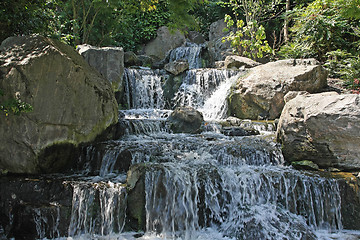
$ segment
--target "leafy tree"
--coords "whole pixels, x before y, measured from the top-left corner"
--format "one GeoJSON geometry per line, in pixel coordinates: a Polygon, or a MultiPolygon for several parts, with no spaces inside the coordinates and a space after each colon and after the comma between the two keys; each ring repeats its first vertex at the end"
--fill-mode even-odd
{"type": "Polygon", "coordinates": [[[44,33],[48,31],[48,24],[50,20],[49,10],[47,6],[48,2],[45,0],[2,0],[0,3],[0,42],[10,36],[17,35],[37,33],[44,33]]]}
{"type": "Polygon", "coordinates": [[[292,41],[288,45],[284,46],[279,54],[288,57],[315,57],[323,61],[326,59],[326,53],[334,50],[341,49],[352,51],[357,48],[353,44],[358,40],[355,31],[358,25],[358,21],[345,18],[342,13],[344,8],[340,6],[338,1],[334,0],[316,0],[305,7],[294,9],[291,15],[295,22],[294,26],[290,28],[292,35],[292,41]]]}
{"type": "Polygon", "coordinates": [[[229,36],[226,37],[222,40],[226,41],[230,41],[232,46],[238,54],[247,56],[253,59],[263,58],[264,53],[272,53],[272,50],[267,41],[266,36],[265,29],[259,22],[266,13],[265,1],[261,0],[230,0],[227,4],[231,6],[233,11],[233,18],[229,15],[225,15],[225,21],[227,24],[227,30],[230,30],[235,24],[236,32],[231,32],[229,36]],[[242,16],[238,13],[243,11],[243,16],[244,20],[239,18],[242,16]]]}

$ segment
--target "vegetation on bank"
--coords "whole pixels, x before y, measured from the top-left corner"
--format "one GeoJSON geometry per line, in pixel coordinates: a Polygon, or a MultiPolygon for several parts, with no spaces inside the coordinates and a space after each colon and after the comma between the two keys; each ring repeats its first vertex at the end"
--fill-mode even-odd
{"type": "MultiPolygon", "coordinates": [[[[230,41],[236,53],[255,59],[264,58],[303,58],[314,57],[323,63],[330,73],[330,77],[343,79],[346,86],[356,93],[360,92],[360,0],[202,0],[50,0],[5,0],[0,2],[0,41],[10,36],[36,33],[58,39],[72,46],[86,43],[97,46],[122,46],[127,51],[136,51],[144,44],[156,37],[156,30],[161,26],[166,25],[174,29],[179,29],[185,32],[193,30],[201,32],[204,36],[208,36],[209,28],[211,23],[224,18],[229,28],[235,31],[223,40],[230,41]]],[[[13,98],[5,102],[0,103],[0,110],[6,113],[16,113],[31,110],[31,107],[17,99],[13,98]]]]}

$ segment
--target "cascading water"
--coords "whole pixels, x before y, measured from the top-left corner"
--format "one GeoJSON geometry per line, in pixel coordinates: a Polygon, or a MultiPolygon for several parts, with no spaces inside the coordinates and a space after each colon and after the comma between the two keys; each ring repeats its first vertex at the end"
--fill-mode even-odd
{"type": "Polygon", "coordinates": [[[186,60],[189,64],[189,69],[195,69],[202,68],[203,66],[201,56],[201,51],[203,47],[202,45],[198,45],[194,43],[186,42],[185,46],[179,47],[171,51],[170,50],[169,59],[170,62],[178,60],[186,60]]]}
{"type": "MultiPolygon", "coordinates": [[[[72,239],[176,239],[176,240],[232,239],[330,239],[325,233],[342,231],[341,198],[337,180],[324,178],[317,175],[312,175],[285,166],[280,148],[274,141],[274,128],[271,123],[252,123],[250,120],[236,123],[236,127],[251,126],[267,134],[257,136],[226,136],[210,129],[200,134],[173,134],[166,127],[166,119],[172,110],[165,110],[163,86],[170,76],[158,70],[149,69],[125,69],[125,93],[129,110],[121,111],[120,125],[126,130],[120,139],[103,142],[88,146],[79,161],[81,163],[83,178],[67,181],[73,187],[71,218],[66,236],[62,236],[57,230],[52,232],[51,238],[71,236],[72,239]],[[133,203],[144,204],[136,209],[131,209],[133,203]],[[135,185],[140,196],[132,196],[135,185]],[[136,176],[136,181],[131,180],[131,176],[136,176]],[[144,224],[136,230],[134,226],[144,224]],[[130,170],[126,180],[126,171],[130,170]],[[140,234],[132,231],[140,231],[140,234]]],[[[226,117],[226,97],[233,83],[243,72],[216,69],[193,69],[184,74],[181,85],[174,93],[172,106],[192,106],[203,112],[205,117],[214,121],[226,117]]],[[[191,52],[188,61],[192,63],[193,68],[197,68],[200,60],[189,60],[194,55],[198,56],[199,49],[179,49],[171,53],[171,59],[186,58],[181,52],[191,52]]],[[[45,237],[45,221],[40,213],[35,214],[39,239],[45,237]]],[[[332,236],[334,239],[341,239],[344,235],[332,236]]]]}
{"type": "MultiPolygon", "coordinates": [[[[189,70],[183,80],[181,85],[175,95],[173,101],[175,106],[190,106],[198,109],[202,108],[206,111],[210,111],[213,106],[209,106],[209,110],[204,108],[206,101],[215,91],[220,85],[222,90],[221,93],[226,93],[234,82],[243,72],[229,70],[207,69],[195,69],[193,70],[189,70]]],[[[219,104],[222,106],[225,101],[220,100],[225,100],[226,96],[221,99],[217,99],[219,104]]],[[[221,108],[216,110],[221,111],[221,108]]],[[[217,96],[220,94],[218,92],[217,96]]]]}

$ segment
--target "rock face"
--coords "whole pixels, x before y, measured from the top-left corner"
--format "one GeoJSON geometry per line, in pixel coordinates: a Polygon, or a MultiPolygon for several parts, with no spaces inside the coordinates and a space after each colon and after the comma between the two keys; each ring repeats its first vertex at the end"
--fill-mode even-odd
{"type": "Polygon", "coordinates": [[[201,113],[195,109],[191,107],[179,107],[174,110],[174,112],[169,116],[168,121],[170,124],[170,129],[175,133],[198,133],[203,123],[203,117],[201,113]]]}
{"type": "Polygon", "coordinates": [[[79,45],[77,48],[78,52],[82,55],[89,64],[102,74],[105,78],[111,82],[112,87],[114,91],[117,91],[121,85],[123,75],[124,71],[124,53],[123,48],[119,47],[106,47],[100,48],[94,47],[86,44],[84,45],[79,45]]]}
{"type": "Polygon", "coordinates": [[[224,62],[225,68],[234,68],[238,69],[242,67],[246,68],[250,68],[255,67],[261,65],[261,63],[259,63],[251,59],[244,57],[233,55],[229,56],[228,55],[225,59],[225,64],[224,62]]]}
{"type": "Polygon", "coordinates": [[[92,141],[108,127],[117,122],[117,104],[109,82],[87,64],[83,58],[69,46],[56,41],[37,36],[31,37],[14,37],[6,40],[1,44],[0,67],[0,87],[5,93],[0,102],[17,94],[22,101],[29,103],[33,107],[33,111],[29,113],[24,113],[18,116],[12,115],[6,116],[1,111],[0,122],[0,169],[16,173],[58,172],[70,164],[73,147],[84,142],[92,141]]]}
{"type": "Polygon", "coordinates": [[[146,55],[156,58],[158,60],[165,58],[167,52],[172,49],[179,47],[185,42],[185,36],[181,33],[178,31],[174,33],[170,33],[169,29],[166,27],[162,27],[157,30],[157,37],[146,45],[144,50],[146,55]]]}
{"type": "Polygon", "coordinates": [[[233,54],[230,42],[228,41],[223,42],[222,38],[226,36],[230,32],[224,32],[223,29],[227,26],[223,19],[222,19],[215,22],[210,25],[209,37],[209,41],[207,45],[209,50],[213,56],[215,61],[222,61],[224,60],[226,56],[231,55],[233,54]]]}
{"type": "Polygon", "coordinates": [[[192,42],[197,44],[201,44],[206,42],[206,41],[202,35],[198,32],[194,31],[189,31],[188,36],[187,36],[191,43],[192,42]]]}
{"type": "Polygon", "coordinates": [[[221,19],[217,21],[212,23],[210,26],[209,35],[209,41],[212,41],[225,36],[229,33],[222,30],[227,27],[227,25],[224,21],[224,19],[221,19]]]}
{"type": "Polygon", "coordinates": [[[186,61],[185,61],[178,60],[171,62],[165,65],[164,68],[167,71],[175,75],[177,75],[189,69],[189,63],[186,61]]]}
{"type": "Polygon", "coordinates": [[[335,92],[327,93],[304,95],[299,95],[286,104],[279,121],[277,133],[277,139],[282,145],[283,153],[286,160],[290,162],[305,160],[310,160],[322,168],[334,167],[345,170],[360,169],[360,124],[360,96],[351,94],[339,95],[335,92]]]}
{"type": "Polygon", "coordinates": [[[235,87],[233,88],[228,100],[229,104],[229,115],[240,118],[255,119],[274,119],[279,117],[285,104],[284,97],[289,91],[306,91],[313,93],[321,91],[327,84],[327,71],[313,59],[304,59],[302,60],[282,60],[265,64],[252,68],[246,77],[239,79],[235,87]]]}

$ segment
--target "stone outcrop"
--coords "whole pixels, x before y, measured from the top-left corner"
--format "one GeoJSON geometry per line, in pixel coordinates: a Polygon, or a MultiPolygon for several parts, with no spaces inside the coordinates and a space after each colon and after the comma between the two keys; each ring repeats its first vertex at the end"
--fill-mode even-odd
{"type": "Polygon", "coordinates": [[[335,167],[342,170],[360,169],[360,124],[360,95],[350,94],[339,95],[334,92],[305,95],[299,95],[293,99],[287,102],[279,120],[277,135],[278,141],[282,144],[282,148],[285,159],[290,162],[296,161],[309,160],[315,163],[321,168],[326,168],[335,167]]]}
{"type": "Polygon", "coordinates": [[[169,117],[168,120],[170,129],[175,133],[196,133],[200,132],[202,126],[204,121],[203,116],[200,112],[195,109],[191,107],[177,107],[172,113],[169,117]]]}
{"type": "Polygon", "coordinates": [[[29,113],[24,113],[18,116],[11,114],[7,116],[1,112],[0,121],[0,169],[15,173],[35,173],[58,172],[71,165],[73,150],[78,144],[94,140],[100,134],[111,125],[117,123],[117,104],[110,83],[91,67],[86,62],[78,53],[69,46],[57,41],[37,36],[29,37],[13,37],[6,40],[1,44],[0,65],[0,87],[5,93],[0,102],[10,98],[16,94],[23,101],[28,103],[33,107],[33,111],[29,113]]]}
{"type": "Polygon", "coordinates": [[[293,60],[282,60],[265,64],[252,68],[246,76],[239,79],[232,91],[228,99],[229,105],[229,115],[240,118],[255,119],[274,119],[279,117],[285,104],[284,97],[289,91],[307,91],[311,93],[320,92],[323,88],[327,86],[327,72],[315,59],[293,60]]]}
{"type": "Polygon", "coordinates": [[[225,68],[231,69],[234,68],[236,69],[243,68],[250,68],[255,67],[261,65],[261,63],[259,63],[253,60],[248,58],[235,55],[230,55],[225,58],[225,64],[224,62],[225,68]]]}
{"type": "Polygon", "coordinates": [[[144,50],[146,55],[153,57],[157,60],[160,60],[166,57],[166,53],[170,50],[181,46],[185,41],[186,40],[184,34],[178,31],[174,33],[171,33],[167,27],[162,27],[157,30],[157,37],[146,45],[144,50]]]}
{"type": "Polygon", "coordinates": [[[90,66],[94,67],[103,76],[108,80],[109,80],[111,84],[114,91],[116,91],[120,88],[124,71],[124,53],[123,48],[119,47],[104,47],[100,48],[85,44],[86,45],[81,45],[77,46],[78,52],[83,56],[90,66]]]}
{"type": "Polygon", "coordinates": [[[223,41],[223,37],[224,37],[229,34],[229,31],[224,32],[223,29],[228,25],[224,22],[224,18],[215,22],[210,25],[209,37],[209,41],[207,44],[207,46],[214,58],[214,61],[223,61],[227,55],[233,55],[233,53],[230,42],[228,41],[223,41]]]}
{"type": "Polygon", "coordinates": [[[212,41],[220,38],[225,36],[229,33],[228,31],[226,32],[222,31],[227,27],[227,25],[224,20],[225,19],[221,19],[217,21],[212,23],[210,26],[209,33],[209,41],[212,41]]]}
{"type": "Polygon", "coordinates": [[[190,41],[191,42],[198,44],[201,44],[206,42],[205,38],[198,32],[194,31],[189,31],[187,37],[190,41]]]}
{"type": "Polygon", "coordinates": [[[178,60],[171,62],[165,65],[164,68],[164,69],[172,74],[177,75],[178,75],[183,72],[189,69],[189,63],[186,61],[185,61],[178,60]]]}

